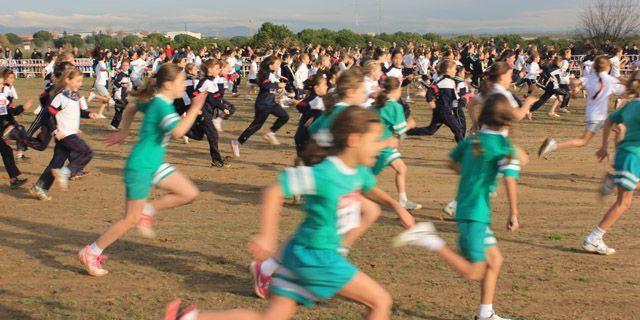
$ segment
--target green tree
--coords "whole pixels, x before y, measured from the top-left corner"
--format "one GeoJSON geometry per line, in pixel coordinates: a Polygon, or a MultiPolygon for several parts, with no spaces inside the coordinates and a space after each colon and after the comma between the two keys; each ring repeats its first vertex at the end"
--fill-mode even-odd
{"type": "Polygon", "coordinates": [[[248,37],[244,36],[235,36],[229,39],[229,40],[234,46],[238,47],[242,47],[249,44],[250,43],[252,39],[248,37]]]}
{"type": "Polygon", "coordinates": [[[17,34],[13,33],[7,33],[5,35],[9,42],[13,45],[17,45],[23,42],[22,41],[22,40],[17,34]]]}
{"type": "Polygon", "coordinates": [[[268,22],[264,23],[255,35],[253,40],[253,44],[258,47],[265,47],[271,45],[286,46],[290,46],[300,44],[296,36],[287,26],[283,25],[277,25],[268,22]]]}
{"type": "Polygon", "coordinates": [[[0,47],[5,47],[10,46],[10,43],[6,36],[4,34],[0,34],[0,47]]]}
{"type": "Polygon", "coordinates": [[[85,39],[86,44],[92,44],[94,47],[99,48],[113,49],[122,46],[121,42],[117,38],[104,34],[99,34],[90,36],[85,39]]]}
{"type": "Polygon", "coordinates": [[[84,45],[84,40],[78,35],[67,35],[54,40],[53,41],[54,45],[56,48],[68,46],[82,48],[84,45]]]}
{"type": "Polygon", "coordinates": [[[336,46],[346,48],[355,47],[356,45],[363,46],[365,45],[365,38],[362,36],[357,34],[350,30],[346,29],[343,29],[335,33],[334,40],[336,46]]]}
{"type": "Polygon", "coordinates": [[[192,49],[197,48],[201,48],[203,45],[203,41],[195,37],[188,35],[184,34],[180,34],[175,36],[173,41],[176,47],[180,48],[190,46],[192,49]]]}
{"type": "Polygon", "coordinates": [[[122,42],[123,46],[128,47],[132,47],[141,43],[142,41],[143,40],[139,37],[135,35],[126,35],[122,40],[122,42]]]}
{"type": "Polygon", "coordinates": [[[165,46],[168,44],[173,44],[171,39],[159,33],[151,33],[143,38],[143,40],[147,45],[152,46],[165,46]]]}
{"type": "Polygon", "coordinates": [[[53,36],[50,32],[43,30],[42,30],[35,32],[33,35],[34,43],[37,47],[41,47],[45,45],[47,43],[53,40],[53,36]]]}

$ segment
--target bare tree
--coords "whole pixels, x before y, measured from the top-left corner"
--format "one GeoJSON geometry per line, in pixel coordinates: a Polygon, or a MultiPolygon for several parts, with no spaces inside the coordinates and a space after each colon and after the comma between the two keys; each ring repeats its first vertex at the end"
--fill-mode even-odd
{"type": "Polygon", "coordinates": [[[615,41],[621,40],[640,31],[640,19],[638,19],[640,12],[640,1],[636,0],[594,0],[592,4],[586,7],[580,14],[580,20],[581,26],[589,37],[599,46],[608,40],[615,41]]]}

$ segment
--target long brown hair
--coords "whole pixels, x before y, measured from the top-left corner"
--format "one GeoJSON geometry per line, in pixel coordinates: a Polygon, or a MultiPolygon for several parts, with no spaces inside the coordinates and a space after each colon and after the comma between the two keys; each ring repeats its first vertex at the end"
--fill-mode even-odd
{"type": "Polygon", "coordinates": [[[77,69],[73,68],[74,69],[69,69],[64,72],[61,77],[58,78],[56,84],[55,88],[52,95],[50,96],[54,97],[62,92],[66,87],[66,80],[70,80],[83,75],[81,71],[77,69]]]}
{"type": "Polygon", "coordinates": [[[346,98],[349,91],[354,90],[360,87],[364,82],[364,76],[359,68],[353,68],[345,71],[341,73],[336,82],[335,95],[329,97],[328,101],[325,102],[326,109],[326,113],[330,113],[338,102],[339,102],[346,98]]]}
{"type": "Polygon", "coordinates": [[[400,83],[398,79],[394,77],[391,77],[387,78],[383,87],[383,90],[377,95],[374,106],[378,109],[382,108],[386,105],[388,98],[389,100],[388,96],[391,92],[400,88],[400,83]]]}
{"type": "Polygon", "coordinates": [[[175,81],[179,74],[181,73],[182,69],[178,66],[174,64],[167,63],[161,65],[157,73],[152,78],[147,78],[144,84],[136,91],[131,95],[136,97],[138,103],[143,103],[148,101],[152,99],[155,95],[158,89],[163,88],[161,87],[165,84],[163,83],[175,81]]]}
{"type": "Polygon", "coordinates": [[[503,61],[499,61],[494,63],[491,67],[486,70],[483,79],[482,83],[479,90],[481,95],[485,96],[489,94],[493,86],[499,79],[502,76],[512,69],[507,63],[503,61]]]}

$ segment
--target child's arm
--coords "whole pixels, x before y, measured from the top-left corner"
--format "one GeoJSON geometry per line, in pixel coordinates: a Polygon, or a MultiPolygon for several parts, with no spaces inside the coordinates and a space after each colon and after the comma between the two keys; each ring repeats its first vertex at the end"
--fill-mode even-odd
{"type": "Polygon", "coordinates": [[[596,152],[596,156],[599,162],[601,162],[605,159],[608,158],[608,142],[610,135],[610,133],[613,127],[614,123],[610,120],[606,120],[605,125],[603,129],[603,135],[601,148],[596,152]]]}
{"type": "Polygon", "coordinates": [[[519,228],[518,215],[519,215],[518,208],[517,185],[517,180],[513,177],[507,176],[504,180],[508,198],[510,206],[511,214],[507,222],[507,230],[511,232],[511,233],[515,233],[519,228]]]}
{"type": "Polygon", "coordinates": [[[104,140],[107,146],[110,146],[121,143],[127,138],[129,131],[137,110],[135,103],[128,103],[124,110],[120,127],[118,131],[105,137],[104,140]]]}
{"type": "Polygon", "coordinates": [[[394,210],[401,221],[402,225],[406,228],[410,228],[415,225],[415,220],[413,216],[403,207],[394,199],[378,187],[375,187],[365,194],[366,198],[367,198],[381,205],[394,210]]]}
{"type": "Polygon", "coordinates": [[[178,124],[171,133],[173,137],[177,139],[181,138],[188,133],[196,119],[196,118],[200,113],[206,99],[206,95],[198,95],[193,99],[192,104],[185,116],[181,118],[178,124]]]}
{"type": "Polygon", "coordinates": [[[450,160],[448,164],[448,167],[452,170],[459,174],[460,172],[460,163],[456,162],[457,161],[450,160]]]}
{"type": "Polygon", "coordinates": [[[267,188],[263,195],[260,219],[261,223],[260,231],[258,235],[254,236],[249,244],[249,248],[254,256],[259,259],[266,259],[274,255],[276,249],[280,211],[282,207],[284,197],[284,193],[281,186],[276,183],[267,188]]]}

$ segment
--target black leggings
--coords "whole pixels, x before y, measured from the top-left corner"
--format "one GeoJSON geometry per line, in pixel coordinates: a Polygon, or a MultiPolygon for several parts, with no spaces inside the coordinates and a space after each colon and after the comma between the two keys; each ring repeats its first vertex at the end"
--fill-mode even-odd
{"type": "Polygon", "coordinates": [[[11,179],[18,177],[21,173],[16,164],[12,148],[8,145],[4,139],[0,137],[0,154],[2,158],[5,168],[8,174],[11,179]]]}
{"type": "Polygon", "coordinates": [[[308,128],[304,125],[306,124],[302,122],[298,125],[294,138],[296,149],[296,150],[298,157],[300,157],[304,151],[310,140],[310,136],[308,128]]]}
{"type": "Polygon", "coordinates": [[[549,84],[546,88],[544,94],[540,97],[538,101],[535,102],[529,112],[534,112],[536,111],[546,104],[546,103],[553,95],[562,96],[563,98],[563,107],[566,107],[565,103],[569,103],[569,97],[568,92],[560,88],[556,89],[553,86],[553,84],[549,84]]]}
{"type": "Polygon", "coordinates": [[[206,134],[209,145],[210,154],[212,161],[222,161],[222,158],[219,152],[218,147],[218,140],[219,138],[218,133],[214,126],[213,127],[212,119],[207,117],[198,117],[196,122],[187,134],[189,138],[199,141],[203,139],[206,134]]]}
{"type": "Polygon", "coordinates": [[[74,134],[60,140],[56,140],[53,156],[49,164],[45,169],[36,184],[46,190],[49,190],[54,181],[54,177],[50,169],[57,169],[62,168],[67,160],[69,160],[69,168],[71,172],[71,176],[75,176],[82,171],[88,163],[92,160],[93,152],[87,144],[78,135],[74,134]]]}
{"type": "Polygon", "coordinates": [[[111,122],[111,125],[116,128],[119,128],[119,126],[121,122],[123,113],[127,103],[117,100],[114,107],[115,112],[111,122]]]}
{"type": "Polygon", "coordinates": [[[260,106],[256,105],[255,110],[254,119],[248,127],[240,136],[237,141],[242,144],[248,140],[252,135],[259,131],[266,121],[270,114],[278,117],[274,123],[270,128],[271,132],[276,132],[284,125],[289,121],[289,116],[287,112],[278,104],[272,106],[260,106]]]}
{"type": "Polygon", "coordinates": [[[435,134],[442,125],[445,125],[450,128],[450,129],[454,135],[456,142],[464,141],[464,131],[454,110],[447,110],[433,109],[433,116],[430,125],[426,127],[418,128],[413,129],[408,132],[408,135],[422,136],[425,135],[431,135],[435,134]]]}

